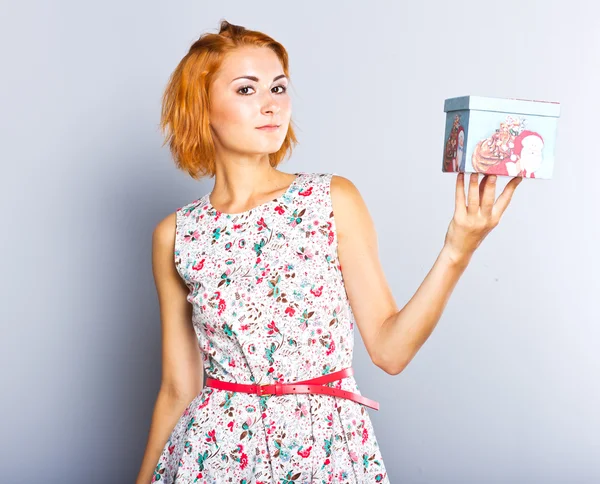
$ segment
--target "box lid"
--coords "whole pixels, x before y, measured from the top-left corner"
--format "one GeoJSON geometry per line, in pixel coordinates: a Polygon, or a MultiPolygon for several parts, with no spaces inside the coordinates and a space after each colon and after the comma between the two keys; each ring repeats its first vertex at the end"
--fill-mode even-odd
{"type": "Polygon", "coordinates": [[[559,117],[560,113],[560,103],[554,102],[508,98],[483,97],[479,96],[464,96],[447,99],[445,100],[444,109],[445,112],[460,110],[476,110],[485,111],[508,112],[517,114],[559,117]]]}

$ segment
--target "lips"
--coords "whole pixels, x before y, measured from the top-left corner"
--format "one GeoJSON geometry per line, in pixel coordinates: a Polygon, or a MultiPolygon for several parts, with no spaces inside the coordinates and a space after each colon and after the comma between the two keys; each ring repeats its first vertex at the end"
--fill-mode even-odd
{"type": "Polygon", "coordinates": [[[270,125],[266,125],[258,127],[257,129],[268,128],[275,128],[280,126],[281,125],[272,124],[268,124],[270,125]]]}

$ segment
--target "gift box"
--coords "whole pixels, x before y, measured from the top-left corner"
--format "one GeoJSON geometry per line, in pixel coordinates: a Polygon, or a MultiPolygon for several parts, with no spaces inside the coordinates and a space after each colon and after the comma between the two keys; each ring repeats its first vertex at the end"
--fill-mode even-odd
{"type": "Polygon", "coordinates": [[[445,100],[446,123],[442,171],[491,174],[502,176],[552,179],[558,119],[560,115],[560,103],[554,102],[472,96],[464,96],[445,100]]]}

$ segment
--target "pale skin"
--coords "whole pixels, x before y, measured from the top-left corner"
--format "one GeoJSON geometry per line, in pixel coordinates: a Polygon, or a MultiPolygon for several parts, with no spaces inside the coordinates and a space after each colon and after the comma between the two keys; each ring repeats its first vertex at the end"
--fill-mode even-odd
{"type": "MultiPolygon", "coordinates": [[[[396,375],[404,369],[433,331],[456,284],[478,246],[500,220],[522,178],[513,178],[495,202],[495,176],[485,176],[479,185],[478,174],[471,175],[467,199],[465,199],[463,175],[458,174],[456,184],[456,207],[442,249],[431,270],[410,301],[399,310],[386,279],[379,259],[375,227],[359,190],[348,178],[334,175],[331,182],[331,195],[338,239],[338,255],[349,300],[359,331],[372,362],[388,374],[396,375]]],[[[296,176],[271,167],[267,154],[277,151],[284,140],[291,117],[291,102],[286,89],[289,85],[277,57],[270,49],[243,47],[229,54],[211,87],[210,123],[216,150],[216,170],[214,187],[210,194],[210,203],[225,214],[242,212],[282,195],[296,176]],[[276,131],[266,132],[256,128],[268,124],[281,125],[276,131]],[[234,79],[247,74],[259,80],[234,79]]],[[[188,289],[178,274],[174,264],[175,213],[171,213],[156,225],[152,240],[152,265],[160,308],[162,347],[162,377],[142,465],[136,483],[149,483],[161,451],[177,420],[189,403],[203,389],[203,371],[201,355],[191,321],[191,306],[187,301],[188,289]]]]}
{"type": "Polygon", "coordinates": [[[468,197],[465,197],[464,174],[458,173],[456,181],[455,211],[447,232],[443,246],[432,268],[414,295],[404,307],[399,310],[386,280],[379,260],[375,228],[361,195],[352,182],[342,177],[333,177],[331,195],[338,232],[339,244],[338,252],[349,300],[364,344],[373,363],[389,374],[397,375],[405,368],[428,338],[437,324],[456,284],[470,261],[473,254],[491,230],[497,226],[522,178],[512,178],[496,201],[496,175],[486,175],[479,184],[479,174],[470,174],[468,197]]]}

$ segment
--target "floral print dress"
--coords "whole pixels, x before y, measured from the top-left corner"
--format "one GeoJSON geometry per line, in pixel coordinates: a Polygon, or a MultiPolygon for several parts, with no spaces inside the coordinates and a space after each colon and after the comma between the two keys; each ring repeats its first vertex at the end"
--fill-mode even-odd
{"type": "MultiPolygon", "coordinates": [[[[193,305],[193,324],[202,354],[205,372],[213,378],[240,383],[286,383],[310,379],[352,366],[355,322],[348,299],[337,254],[337,235],[330,194],[331,174],[300,172],[283,195],[244,212],[229,214],[218,211],[211,205],[208,194],[178,209],[174,256],[177,270],[189,288],[188,301],[193,305]]],[[[315,483],[390,483],[366,406],[347,399],[317,394],[259,395],[215,389],[205,386],[184,411],[167,441],[155,469],[152,481],[169,484],[207,483],[286,484],[315,483]]],[[[360,394],[354,376],[326,384],[360,394]]]]}

